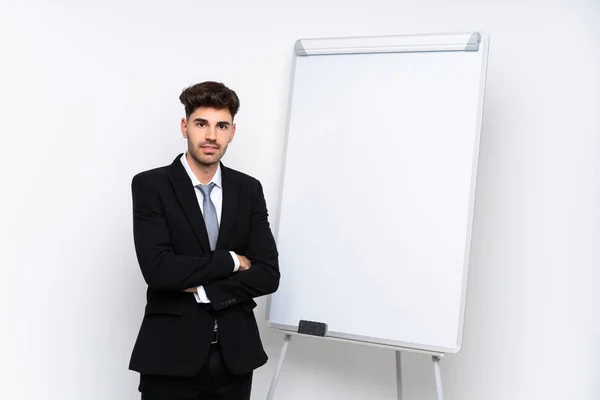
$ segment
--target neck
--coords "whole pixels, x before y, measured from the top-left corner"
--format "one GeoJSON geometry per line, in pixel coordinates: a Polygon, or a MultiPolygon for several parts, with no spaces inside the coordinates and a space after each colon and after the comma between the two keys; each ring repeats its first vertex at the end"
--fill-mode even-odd
{"type": "Polygon", "coordinates": [[[215,174],[218,167],[218,163],[211,165],[206,165],[198,163],[189,153],[186,153],[186,158],[191,170],[199,181],[203,184],[208,184],[212,179],[215,174]]]}

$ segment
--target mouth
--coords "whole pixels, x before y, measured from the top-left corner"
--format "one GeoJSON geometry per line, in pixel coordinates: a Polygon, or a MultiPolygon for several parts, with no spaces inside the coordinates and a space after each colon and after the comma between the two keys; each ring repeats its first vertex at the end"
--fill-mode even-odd
{"type": "Polygon", "coordinates": [[[214,145],[204,145],[200,147],[205,153],[209,154],[213,154],[218,150],[218,146],[214,145]]]}

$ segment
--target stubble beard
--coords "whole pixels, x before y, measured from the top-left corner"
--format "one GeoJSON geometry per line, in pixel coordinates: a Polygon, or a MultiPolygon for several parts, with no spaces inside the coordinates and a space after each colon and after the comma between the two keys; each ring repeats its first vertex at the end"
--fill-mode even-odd
{"type": "Polygon", "coordinates": [[[194,147],[188,139],[188,148],[189,152],[194,160],[201,165],[208,167],[212,166],[218,163],[225,154],[227,149],[227,144],[223,147],[219,146],[216,153],[213,155],[208,156],[204,155],[200,147],[194,147]]]}

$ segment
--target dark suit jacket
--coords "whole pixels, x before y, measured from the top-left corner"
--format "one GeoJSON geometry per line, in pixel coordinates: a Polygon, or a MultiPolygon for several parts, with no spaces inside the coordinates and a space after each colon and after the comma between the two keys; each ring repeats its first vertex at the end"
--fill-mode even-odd
{"type": "Polygon", "coordinates": [[[217,320],[222,354],[226,364],[233,374],[244,374],[266,363],[267,357],[262,345],[253,311],[256,304],[253,298],[269,294],[277,290],[279,283],[278,253],[268,220],[268,213],[260,181],[249,176],[221,165],[223,199],[219,237],[215,250],[211,252],[202,214],[192,183],[180,161],[180,154],[171,165],[139,173],[132,179],[133,217],[133,228],[135,248],[142,274],[148,286],[145,312],[131,358],[129,368],[140,373],[176,376],[192,376],[199,371],[209,352],[215,318],[217,320]],[[252,262],[250,270],[233,272],[234,264],[230,250],[247,257],[252,262]],[[203,284],[211,305],[197,303],[193,294],[183,290],[203,284]]]}

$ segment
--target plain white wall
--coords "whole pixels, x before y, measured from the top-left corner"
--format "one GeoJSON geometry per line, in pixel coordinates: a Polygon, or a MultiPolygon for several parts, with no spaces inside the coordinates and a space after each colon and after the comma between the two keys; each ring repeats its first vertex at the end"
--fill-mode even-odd
{"type": "MultiPolygon", "coordinates": [[[[1,397],[15,399],[137,399],[137,376],[126,368],[143,310],[144,288],[132,249],[129,179],[140,170],[168,163],[186,146],[177,129],[182,110],[177,98],[182,87],[206,79],[222,80],[237,91],[242,100],[237,135],[224,161],[261,179],[271,211],[276,209],[292,47],[297,38],[310,37],[483,30],[491,34],[491,42],[472,264],[463,351],[444,360],[442,370],[448,400],[600,399],[599,316],[600,208],[600,5],[595,1],[390,1],[386,0],[269,2],[129,1],[0,1],[0,133],[2,292],[1,397]]],[[[291,345],[277,391],[279,399],[395,399],[394,354],[390,351],[296,338],[291,345]]],[[[405,354],[403,361],[405,400],[434,398],[433,376],[428,358],[405,354]]],[[[253,399],[264,399],[281,344],[281,336],[263,327],[263,336],[272,361],[256,372],[253,399]]],[[[264,321],[264,299],[256,313],[264,321]]]]}

